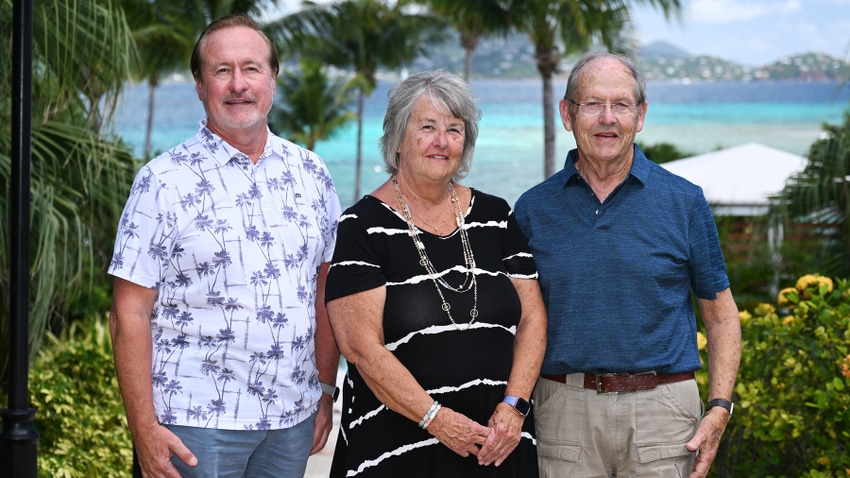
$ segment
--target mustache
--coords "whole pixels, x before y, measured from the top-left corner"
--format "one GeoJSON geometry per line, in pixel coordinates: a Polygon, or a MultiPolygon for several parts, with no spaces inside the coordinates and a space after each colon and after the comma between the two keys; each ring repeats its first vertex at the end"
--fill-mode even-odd
{"type": "Polygon", "coordinates": [[[229,102],[238,101],[257,102],[257,97],[252,95],[229,95],[222,100],[225,103],[229,102]]]}

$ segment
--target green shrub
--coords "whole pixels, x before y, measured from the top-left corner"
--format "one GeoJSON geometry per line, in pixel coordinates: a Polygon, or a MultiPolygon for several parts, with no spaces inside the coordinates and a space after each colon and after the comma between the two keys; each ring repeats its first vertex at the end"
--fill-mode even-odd
{"type": "Polygon", "coordinates": [[[736,409],[727,429],[712,471],[719,476],[805,477],[845,477],[850,475],[850,280],[833,280],[814,274],[800,277],[796,285],[780,292],[777,305],[761,304],[749,312],[741,312],[743,341],[741,365],[735,390],[736,409]]]}
{"type": "Polygon", "coordinates": [[[63,331],[60,338],[48,333],[46,340],[30,370],[29,376],[32,406],[36,408],[35,425],[40,435],[38,446],[38,464],[40,476],[68,478],[83,477],[131,477],[132,444],[116,377],[107,319],[73,323],[63,331]]]}

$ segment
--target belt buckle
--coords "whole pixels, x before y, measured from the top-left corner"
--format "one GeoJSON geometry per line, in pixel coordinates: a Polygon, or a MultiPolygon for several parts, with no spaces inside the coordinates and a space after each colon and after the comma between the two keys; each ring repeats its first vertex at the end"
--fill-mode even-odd
{"type": "Polygon", "coordinates": [[[598,394],[616,394],[620,392],[614,391],[602,391],[602,378],[606,377],[615,376],[628,375],[627,371],[626,373],[609,373],[595,374],[596,390],[598,394]]]}

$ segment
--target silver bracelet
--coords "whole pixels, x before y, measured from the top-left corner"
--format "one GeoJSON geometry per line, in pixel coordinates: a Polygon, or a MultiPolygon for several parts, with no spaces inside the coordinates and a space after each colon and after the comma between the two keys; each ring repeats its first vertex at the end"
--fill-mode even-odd
{"type": "Polygon", "coordinates": [[[433,403],[422,419],[418,424],[420,428],[425,429],[429,426],[431,422],[435,417],[438,411],[440,410],[441,406],[438,401],[434,401],[433,403]]]}

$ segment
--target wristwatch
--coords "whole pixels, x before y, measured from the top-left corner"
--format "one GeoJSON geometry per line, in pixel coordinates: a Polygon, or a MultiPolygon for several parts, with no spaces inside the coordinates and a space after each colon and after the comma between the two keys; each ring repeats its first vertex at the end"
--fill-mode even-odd
{"type": "Polygon", "coordinates": [[[522,398],[514,396],[504,396],[503,402],[509,405],[513,408],[519,413],[524,416],[528,416],[531,410],[531,406],[529,402],[522,398]]]}
{"type": "Polygon", "coordinates": [[[706,411],[714,407],[720,407],[725,408],[729,413],[730,418],[734,408],[734,403],[724,399],[719,398],[713,399],[708,401],[706,411]]]}
{"type": "Polygon", "coordinates": [[[332,397],[332,401],[335,402],[339,395],[340,390],[339,387],[321,382],[320,381],[320,385],[323,393],[327,394],[332,397]]]}

